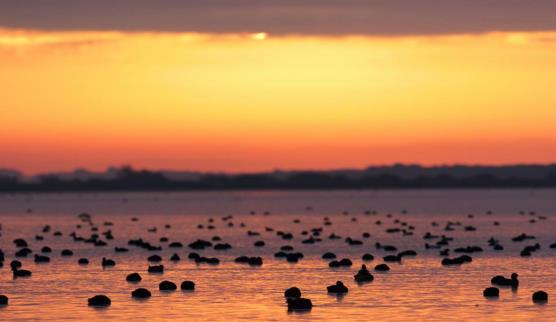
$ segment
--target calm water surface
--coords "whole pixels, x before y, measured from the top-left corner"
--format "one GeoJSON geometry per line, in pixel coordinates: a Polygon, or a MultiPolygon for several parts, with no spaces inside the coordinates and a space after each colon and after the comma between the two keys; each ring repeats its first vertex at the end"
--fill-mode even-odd
{"type": "Polygon", "coordinates": [[[6,261],[0,271],[0,293],[10,297],[10,305],[0,308],[0,321],[53,320],[165,321],[169,319],[219,321],[241,320],[264,321],[299,320],[334,321],[556,321],[556,250],[548,247],[556,241],[556,190],[433,190],[424,191],[236,192],[0,195],[1,249],[6,253],[6,261]],[[391,265],[389,273],[374,273],[375,281],[358,286],[352,279],[362,263],[361,255],[368,252],[376,257],[368,266],[375,267],[386,253],[373,247],[376,241],[397,246],[399,250],[414,249],[419,255],[391,265]],[[455,237],[449,248],[472,245],[480,246],[486,251],[473,255],[473,262],[459,267],[443,267],[437,250],[425,250],[423,235],[427,232],[455,237]],[[25,268],[34,272],[31,278],[13,280],[9,266],[16,249],[12,239],[24,237],[36,253],[46,244],[53,249],[50,264],[34,264],[32,256],[21,260],[25,268]],[[198,265],[186,258],[190,250],[185,245],[199,238],[208,240],[216,234],[234,247],[227,251],[204,250],[198,252],[205,256],[216,256],[222,260],[219,266],[198,265]],[[88,227],[78,228],[80,212],[89,212],[101,232],[111,228],[116,238],[103,248],[75,242],[68,235],[72,232],[88,237],[91,233],[88,227]],[[490,277],[501,274],[508,276],[514,271],[520,274],[519,290],[502,289],[499,300],[486,300],[481,291],[490,285],[490,277]],[[315,305],[309,313],[288,313],[282,291],[296,285],[315,305]],[[185,247],[152,252],[126,245],[129,239],[141,237],[156,245],[165,245],[158,240],[163,236],[183,243],[185,247]],[[159,292],[158,282],[169,279],[179,285],[184,279],[196,282],[195,292],[159,292]],[[333,251],[341,258],[348,257],[355,263],[351,268],[331,269],[320,257],[325,251],[333,251]],[[283,245],[291,245],[306,257],[294,265],[272,256],[283,245]],[[156,253],[164,258],[165,271],[163,275],[148,274],[146,257],[156,253]],[[301,231],[323,226],[322,243],[301,244],[301,231]],[[112,300],[112,306],[104,309],[87,307],[87,299],[96,294],[107,294],[112,300]],[[233,259],[239,255],[263,256],[264,266],[256,268],[233,263],[233,259]],[[416,227],[413,237],[386,233],[385,228],[398,227],[396,219],[416,227]],[[342,280],[349,288],[349,293],[341,298],[326,294],[326,286],[342,280]],[[130,292],[138,287],[149,288],[153,296],[147,300],[139,301],[131,299],[130,292]],[[548,305],[532,304],[531,294],[539,289],[548,292],[550,297],[548,305]],[[331,240],[326,237],[332,233],[363,240],[362,246],[349,246],[342,240],[331,240]],[[528,258],[520,257],[519,252],[525,245],[541,243],[541,249],[528,258]],[[293,233],[295,237],[290,241],[280,239],[275,232],[264,231],[266,227],[293,233]],[[486,244],[489,237],[495,237],[506,248],[496,253],[486,244]],[[523,232],[537,236],[536,240],[512,243],[511,238],[523,232]],[[139,272],[144,279],[138,284],[128,284],[124,278],[131,272],[139,272]],[[114,259],[118,265],[103,270],[99,262],[103,256],[114,259]],[[41,242],[34,239],[46,223],[53,227],[41,242]],[[447,221],[462,222],[453,232],[442,231],[447,221]],[[60,251],[66,248],[74,250],[74,257],[60,257],[60,251]],[[221,218],[233,214],[234,227],[230,228],[221,218]],[[88,257],[91,263],[87,266],[76,265],[79,257],[88,257]],[[114,245],[130,248],[129,253],[114,253],[114,245]],[[173,263],[167,259],[176,252],[183,260],[173,263]],[[266,246],[258,249],[252,245],[256,240],[265,240],[266,246]],[[215,230],[205,229],[210,217],[214,219],[215,230]],[[473,225],[477,231],[463,231],[464,225],[473,225]],[[324,226],[323,217],[329,217],[333,225],[324,226]],[[260,232],[260,236],[247,236],[247,230],[260,232]],[[364,215],[365,210],[377,210],[377,215],[364,215]],[[103,226],[104,221],[113,221],[114,227],[103,226]],[[58,230],[64,234],[60,238],[51,234],[58,230]],[[364,232],[370,232],[371,238],[361,238],[364,232]],[[146,231],[157,226],[157,233],[146,231]],[[440,224],[436,228],[430,224],[434,221],[440,224]]]}

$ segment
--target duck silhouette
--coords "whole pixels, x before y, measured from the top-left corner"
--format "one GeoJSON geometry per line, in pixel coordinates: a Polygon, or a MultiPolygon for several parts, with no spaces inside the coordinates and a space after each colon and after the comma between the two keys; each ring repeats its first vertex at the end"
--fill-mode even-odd
{"type": "Polygon", "coordinates": [[[10,266],[12,270],[21,268],[22,267],[22,263],[18,260],[13,260],[10,262],[10,266]]]}
{"type": "Polygon", "coordinates": [[[386,264],[382,263],[384,264],[379,264],[374,267],[375,271],[378,271],[385,272],[390,270],[390,267],[386,264]]]}
{"type": "Polygon", "coordinates": [[[401,262],[401,257],[398,255],[386,255],[388,256],[384,256],[383,259],[386,262],[401,262]]]}
{"type": "Polygon", "coordinates": [[[322,255],[322,259],[335,259],[336,257],[337,256],[333,253],[331,252],[327,252],[322,255]]]}
{"type": "Polygon", "coordinates": [[[139,298],[143,299],[151,297],[151,292],[148,290],[144,288],[139,288],[132,291],[131,296],[134,298],[139,298]]]}
{"type": "Polygon", "coordinates": [[[13,244],[14,243],[16,247],[27,247],[28,245],[28,244],[25,239],[20,238],[16,238],[18,239],[13,240],[13,244]]]}
{"type": "Polygon", "coordinates": [[[32,272],[28,270],[15,268],[12,267],[13,277],[13,279],[24,277],[30,277],[32,274],[32,272]]]}
{"type": "Polygon", "coordinates": [[[247,264],[251,266],[262,266],[263,264],[263,259],[260,257],[255,257],[241,256],[234,259],[234,262],[238,263],[242,263],[247,264]]]}
{"type": "Polygon", "coordinates": [[[191,291],[195,289],[195,283],[192,281],[183,281],[180,286],[181,290],[186,291],[191,291]]]}
{"type": "Polygon", "coordinates": [[[483,296],[489,298],[495,297],[499,297],[499,289],[495,287],[489,287],[483,290],[483,296]]]}
{"type": "Polygon", "coordinates": [[[362,255],[362,260],[365,261],[370,261],[374,260],[374,256],[372,254],[366,253],[362,255]]]}
{"type": "Polygon", "coordinates": [[[142,277],[137,273],[132,273],[128,275],[127,274],[126,281],[131,282],[138,282],[142,280],[142,277]]]}
{"type": "Polygon", "coordinates": [[[159,290],[164,291],[173,291],[177,289],[177,288],[176,284],[170,281],[164,280],[166,281],[162,281],[159,285],[159,290]]]}
{"type": "Polygon", "coordinates": [[[164,266],[162,265],[155,265],[153,266],[149,266],[148,268],[148,272],[151,273],[163,273],[164,269],[164,266]]]}
{"type": "Polygon", "coordinates": [[[365,282],[369,282],[373,281],[374,277],[369,271],[366,266],[367,265],[362,265],[361,269],[358,272],[354,277],[355,281],[359,283],[365,282]]]}
{"type": "Polygon", "coordinates": [[[35,253],[34,258],[35,263],[45,263],[50,262],[50,258],[46,256],[36,254],[35,253]]]}
{"type": "Polygon", "coordinates": [[[299,288],[295,287],[291,287],[291,288],[286,289],[284,293],[284,297],[289,298],[300,298],[301,296],[301,292],[299,288]]]}
{"type": "Polygon", "coordinates": [[[544,291],[538,291],[534,293],[533,292],[532,298],[533,302],[542,304],[548,302],[548,294],[544,291]]]}
{"type": "Polygon", "coordinates": [[[112,303],[111,302],[110,298],[104,295],[96,295],[88,299],[88,305],[91,306],[100,306],[98,307],[108,306],[112,303]]]}
{"type": "Polygon", "coordinates": [[[312,309],[313,305],[311,300],[306,298],[288,298],[287,300],[288,310],[291,311],[307,311],[312,309]]]}
{"type": "Polygon", "coordinates": [[[452,258],[444,258],[441,262],[442,265],[444,266],[457,265],[461,265],[465,263],[469,263],[472,262],[472,258],[470,256],[466,255],[463,255],[458,257],[452,258]]]}
{"type": "Polygon", "coordinates": [[[504,277],[505,276],[498,275],[494,277],[490,280],[493,285],[502,286],[510,286],[513,288],[517,288],[519,285],[518,274],[516,273],[512,273],[510,278],[509,279],[504,277]]]}
{"type": "Polygon", "coordinates": [[[105,267],[111,267],[116,265],[115,261],[110,259],[108,259],[104,257],[102,259],[102,265],[103,269],[105,267]]]}
{"type": "Polygon", "coordinates": [[[30,248],[24,247],[17,251],[15,254],[16,257],[26,257],[33,252],[32,251],[30,248]]]}
{"type": "Polygon", "coordinates": [[[328,286],[327,289],[328,293],[339,294],[344,294],[348,292],[348,289],[341,281],[337,281],[335,285],[328,286]]]}

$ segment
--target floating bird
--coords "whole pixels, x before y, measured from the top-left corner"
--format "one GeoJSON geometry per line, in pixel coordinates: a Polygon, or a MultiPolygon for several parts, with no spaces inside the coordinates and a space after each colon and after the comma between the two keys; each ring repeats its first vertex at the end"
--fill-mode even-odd
{"type": "Polygon", "coordinates": [[[98,306],[100,307],[109,306],[111,305],[111,301],[110,298],[104,295],[95,295],[95,296],[88,299],[88,305],[91,306],[98,306]]]}
{"type": "Polygon", "coordinates": [[[494,285],[501,286],[511,286],[512,288],[516,288],[519,286],[518,275],[517,273],[512,273],[510,278],[508,279],[503,276],[499,275],[496,276],[491,279],[491,283],[494,285]]]}
{"type": "Polygon", "coordinates": [[[287,300],[288,310],[291,311],[304,311],[311,310],[313,306],[312,302],[310,299],[304,298],[288,298],[287,300]]]}
{"type": "Polygon", "coordinates": [[[328,286],[327,289],[328,293],[340,294],[344,294],[348,292],[348,289],[341,281],[337,281],[335,285],[328,286]]]}
{"type": "Polygon", "coordinates": [[[180,286],[181,290],[190,291],[195,289],[195,283],[192,281],[183,281],[180,286]]]}
{"type": "Polygon", "coordinates": [[[131,296],[134,298],[138,298],[143,299],[151,297],[151,292],[148,290],[144,288],[139,288],[132,291],[131,296]]]}
{"type": "Polygon", "coordinates": [[[116,265],[115,261],[111,259],[108,259],[104,257],[102,259],[102,265],[103,269],[105,267],[112,267],[116,265]]]}
{"type": "Polygon", "coordinates": [[[367,265],[362,265],[361,269],[358,272],[354,277],[355,281],[360,283],[365,282],[369,282],[373,281],[374,277],[369,271],[366,266],[367,265]]]}
{"type": "Polygon", "coordinates": [[[548,294],[544,291],[535,291],[537,292],[533,293],[532,298],[533,302],[538,303],[544,303],[548,302],[548,294]]]}
{"type": "Polygon", "coordinates": [[[159,284],[159,290],[164,291],[172,291],[177,289],[177,288],[176,284],[170,281],[165,280],[160,283],[159,284]]]}
{"type": "Polygon", "coordinates": [[[485,289],[484,288],[483,295],[485,297],[499,297],[499,289],[495,287],[489,287],[485,289]]]}
{"type": "Polygon", "coordinates": [[[138,282],[142,280],[142,277],[137,273],[132,273],[126,276],[126,281],[131,282],[138,282]]]}
{"type": "Polygon", "coordinates": [[[284,295],[287,298],[300,298],[301,296],[301,292],[299,288],[295,287],[292,287],[285,290],[284,295]]]}

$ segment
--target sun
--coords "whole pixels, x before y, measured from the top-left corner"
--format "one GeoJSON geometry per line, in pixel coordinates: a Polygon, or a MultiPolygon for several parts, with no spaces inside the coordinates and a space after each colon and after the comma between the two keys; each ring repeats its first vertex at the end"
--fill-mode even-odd
{"type": "Polygon", "coordinates": [[[252,39],[257,40],[263,40],[267,39],[268,35],[267,33],[263,32],[258,32],[260,33],[255,33],[251,35],[252,39]]]}

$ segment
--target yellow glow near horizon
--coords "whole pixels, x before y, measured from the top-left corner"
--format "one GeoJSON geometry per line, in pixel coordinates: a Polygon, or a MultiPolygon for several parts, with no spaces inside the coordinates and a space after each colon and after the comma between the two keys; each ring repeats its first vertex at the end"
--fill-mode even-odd
{"type": "Polygon", "coordinates": [[[265,33],[216,35],[207,34],[94,32],[50,32],[0,29],[0,143],[5,151],[0,166],[18,167],[30,172],[83,166],[96,169],[125,162],[153,168],[186,168],[206,170],[260,170],[273,168],[362,166],[375,163],[405,162],[440,163],[464,162],[477,163],[546,162],[556,159],[556,55],[556,33],[501,33],[420,37],[327,37],[269,36],[265,33]]]}
{"type": "Polygon", "coordinates": [[[260,33],[256,33],[252,35],[252,38],[256,40],[265,40],[268,36],[268,34],[264,32],[258,32],[260,33]]]}

